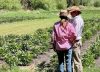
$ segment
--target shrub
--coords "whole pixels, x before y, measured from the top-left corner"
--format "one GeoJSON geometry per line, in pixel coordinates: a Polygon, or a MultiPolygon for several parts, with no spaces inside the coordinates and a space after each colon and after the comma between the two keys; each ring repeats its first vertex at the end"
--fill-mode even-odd
{"type": "Polygon", "coordinates": [[[44,12],[33,12],[29,13],[24,11],[20,11],[16,12],[10,11],[12,12],[8,12],[1,14],[0,15],[0,24],[6,22],[13,22],[25,20],[39,19],[49,18],[51,13],[50,14],[47,12],[48,13],[44,12]]]}
{"type": "Polygon", "coordinates": [[[89,4],[91,0],[83,0],[83,4],[84,6],[88,6],[88,2],[89,4]]]}
{"type": "Polygon", "coordinates": [[[64,3],[66,3],[65,0],[62,1],[56,0],[56,5],[57,9],[62,9],[66,8],[67,5],[64,3]]]}
{"type": "Polygon", "coordinates": [[[86,54],[84,54],[82,58],[83,58],[82,61],[83,66],[86,67],[90,67],[94,65],[94,54],[89,50],[87,50],[86,54]]]}
{"type": "Polygon", "coordinates": [[[21,7],[20,0],[0,0],[0,9],[5,9],[12,10],[16,10],[21,9],[21,7]]]}
{"type": "Polygon", "coordinates": [[[94,7],[100,7],[100,1],[99,0],[95,0],[97,1],[94,1],[94,7]]]}
{"type": "Polygon", "coordinates": [[[92,45],[90,49],[93,54],[94,54],[94,58],[97,59],[100,55],[100,37],[98,36],[95,43],[92,45]]]}
{"type": "Polygon", "coordinates": [[[88,30],[84,33],[85,39],[91,39],[89,38],[93,35],[92,34],[91,30],[88,30]]]}
{"type": "Polygon", "coordinates": [[[42,9],[46,10],[49,9],[49,4],[44,0],[32,0],[31,3],[32,1],[32,5],[33,9],[42,9]]]}
{"type": "Polygon", "coordinates": [[[1,41],[0,44],[1,42],[0,52],[0,56],[3,57],[3,58],[7,64],[11,65],[9,66],[22,65],[26,65],[30,63],[32,61],[33,57],[35,57],[39,54],[44,52],[50,48],[50,43],[49,45],[50,39],[50,33],[48,31],[50,30],[46,29],[41,30],[43,29],[38,29],[35,33],[34,35],[25,35],[17,36],[19,35],[14,35],[10,34],[12,35],[7,35],[3,37],[0,37],[0,40],[4,39],[3,45],[1,41]]]}
{"type": "Polygon", "coordinates": [[[91,45],[84,55],[83,56],[83,60],[82,60],[84,68],[85,67],[90,67],[94,65],[94,60],[100,56],[100,34],[97,38],[95,43],[91,45]]]}

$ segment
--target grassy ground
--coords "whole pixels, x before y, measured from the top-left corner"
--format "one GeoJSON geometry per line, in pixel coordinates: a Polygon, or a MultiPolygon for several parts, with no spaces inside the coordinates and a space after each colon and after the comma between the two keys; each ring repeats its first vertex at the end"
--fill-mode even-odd
{"type": "Polygon", "coordinates": [[[0,68],[0,72],[30,72],[29,69],[23,69],[25,70],[18,68],[20,67],[12,67],[14,68],[9,69],[11,68],[0,68]]]}
{"type": "MultiPolygon", "coordinates": [[[[0,24],[0,35],[13,34],[20,34],[18,35],[22,34],[26,34],[29,33],[27,34],[32,33],[30,34],[35,33],[33,32],[40,28],[45,28],[53,26],[54,22],[55,22],[60,19],[56,17],[59,17],[57,16],[58,12],[50,12],[46,11],[47,15],[46,13],[45,16],[48,18],[44,19],[40,19],[28,20],[20,21],[9,23],[4,23],[0,24]]],[[[100,10],[83,10],[82,13],[83,18],[86,19],[95,18],[100,17],[100,10]]],[[[42,15],[43,17],[44,13],[43,15],[41,14],[39,14],[42,15]]],[[[5,17],[7,16],[5,15],[4,15],[5,17]]],[[[9,13],[11,14],[10,11],[9,13]]],[[[8,14],[7,15],[8,17],[8,14]]]]}
{"type": "Polygon", "coordinates": [[[100,68],[94,67],[90,68],[84,68],[84,72],[100,72],[100,68]]]}
{"type": "MultiPolygon", "coordinates": [[[[21,69],[18,67],[13,67],[12,69],[6,68],[0,68],[0,72],[35,72],[30,70],[28,69],[24,69],[26,68],[22,69],[21,69]]],[[[100,69],[96,67],[92,67],[90,68],[84,68],[84,71],[82,72],[100,72],[100,69]]]]}
{"type": "Polygon", "coordinates": [[[30,20],[19,22],[9,23],[5,23],[0,25],[0,35],[11,34],[24,34],[31,33],[31,34],[35,31],[40,28],[45,28],[50,27],[55,23],[53,22],[57,21],[57,18],[54,18],[50,19],[42,19],[30,20]]]}

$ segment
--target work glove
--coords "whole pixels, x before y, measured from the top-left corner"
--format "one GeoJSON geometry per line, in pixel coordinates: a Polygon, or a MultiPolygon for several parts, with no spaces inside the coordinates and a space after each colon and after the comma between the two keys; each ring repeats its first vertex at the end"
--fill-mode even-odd
{"type": "Polygon", "coordinates": [[[77,42],[75,43],[79,46],[82,46],[82,41],[80,40],[77,42]]]}
{"type": "Polygon", "coordinates": [[[72,46],[75,48],[78,46],[82,47],[82,42],[83,41],[79,40],[72,46]]]}

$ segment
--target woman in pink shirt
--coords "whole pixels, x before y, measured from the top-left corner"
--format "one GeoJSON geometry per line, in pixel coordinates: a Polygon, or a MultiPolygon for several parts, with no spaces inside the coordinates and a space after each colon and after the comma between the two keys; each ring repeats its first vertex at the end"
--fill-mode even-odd
{"type": "Polygon", "coordinates": [[[59,69],[58,67],[59,71],[57,72],[64,72],[64,58],[65,56],[66,68],[66,72],[72,72],[72,64],[71,63],[72,59],[71,61],[72,57],[72,47],[75,42],[76,37],[76,33],[74,28],[72,24],[70,23],[69,23],[67,15],[68,15],[66,10],[61,10],[59,15],[61,16],[59,16],[61,20],[60,21],[55,23],[54,26],[52,34],[52,43],[54,51],[56,51],[58,56],[59,65],[59,69]]]}

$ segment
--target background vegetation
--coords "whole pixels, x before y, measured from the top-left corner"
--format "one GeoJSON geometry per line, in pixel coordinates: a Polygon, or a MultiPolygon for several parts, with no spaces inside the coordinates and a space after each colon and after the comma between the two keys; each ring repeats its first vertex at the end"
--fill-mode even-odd
{"type": "MultiPolygon", "coordinates": [[[[0,9],[14,10],[25,9],[36,10],[37,9],[52,10],[58,9],[62,9],[67,7],[67,0],[0,0],[0,9]]],[[[89,6],[100,7],[100,1],[98,0],[74,0],[74,3],[72,4],[78,5],[89,6]]]]}

